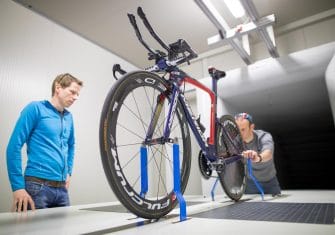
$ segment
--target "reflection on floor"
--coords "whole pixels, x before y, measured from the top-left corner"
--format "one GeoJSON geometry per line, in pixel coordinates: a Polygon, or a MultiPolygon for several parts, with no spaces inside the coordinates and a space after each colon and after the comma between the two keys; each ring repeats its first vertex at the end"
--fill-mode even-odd
{"type": "Polygon", "coordinates": [[[241,202],[235,203],[223,195],[217,196],[215,201],[199,196],[185,196],[187,203],[187,220],[179,223],[179,208],[174,209],[169,215],[156,221],[145,220],[127,212],[125,208],[117,202],[103,203],[39,210],[22,214],[12,213],[0,213],[0,234],[75,234],[106,234],[110,233],[125,234],[200,234],[204,235],[217,233],[224,234],[282,234],[286,233],[293,234],[335,234],[334,214],[335,208],[335,190],[319,191],[303,191],[283,191],[284,196],[274,198],[266,195],[263,202],[259,195],[244,195],[241,202]]]}
{"type": "MultiPolygon", "coordinates": [[[[112,212],[125,213],[130,212],[122,205],[112,205],[108,206],[94,207],[83,208],[82,210],[98,211],[107,212],[112,212]]],[[[185,203],[187,203],[187,206],[197,205],[198,204],[205,203],[204,201],[202,202],[189,201],[185,203]]],[[[178,209],[179,204],[176,206],[178,209]]]]}

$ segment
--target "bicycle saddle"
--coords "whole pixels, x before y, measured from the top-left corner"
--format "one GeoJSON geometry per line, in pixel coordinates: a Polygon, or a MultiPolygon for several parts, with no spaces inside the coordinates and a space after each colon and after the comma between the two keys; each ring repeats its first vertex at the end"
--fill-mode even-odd
{"type": "Polygon", "coordinates": [[[221,71],[216,69],[217,68],[211,67],[208,68],[208,73],[210,74],[213,79],[219,80],[221,78],[225,77],[226,74],[225,71],[221,71]]]}

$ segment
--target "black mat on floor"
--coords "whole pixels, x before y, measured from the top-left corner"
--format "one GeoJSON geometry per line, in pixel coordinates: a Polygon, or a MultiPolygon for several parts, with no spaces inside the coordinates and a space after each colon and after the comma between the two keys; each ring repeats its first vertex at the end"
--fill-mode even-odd
{"type": "MultiPolygon", "coordinates": [[[[112,212],[125,213],[130,212],[122,205],[113,205],[109,206],[98,207],[90,208],[84,208],[80,210],[98,211],[107,212],[112,212]]],[[[190,206],[200,204],[205,202],[195,202],[189,201],[191,202],[186,202],[187,206],[190,206]]],[[[179,207],[179,203],[176,207],[177,208],[179,207]]]]}
{"type": "Polygon", "coordinates": [[[247,220],[260,221],[285,222],[300,223],[325,224],[334,224],[335,204],[327,203],[296,203],[262,202],[242,202],[208,211],[195,214],[190,217],[221,219],[247,220]]]}

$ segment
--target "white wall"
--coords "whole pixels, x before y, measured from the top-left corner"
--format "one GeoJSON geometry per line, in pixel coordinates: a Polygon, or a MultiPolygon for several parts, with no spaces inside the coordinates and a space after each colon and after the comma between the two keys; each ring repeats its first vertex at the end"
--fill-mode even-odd
{"type": "Polygon", "coordinates": [[[112,68],[114,63],[120,63],[127,70],[133,70],[135,67],[107,51],[97,46],[64,28],[36,14],[12,1],[6,0],[0,2],[0,108],[1,112],[0,121],[0,212],[9,211],[12,200],[12,195],[7,174],[5,154],[9,137],[21,110],[27,103],[33,100],[49,99],[51,95],[51,83],[57,74],[68,72],[84,81],[84,87],[77,102],[70,109],[74,117],[76,132],[76,151],[73,175],[70,190],[70,199],[73,204],[91,203],[116,200],[107,182],[100,159],[98,129],[101,109],[106,94],[114,81],[112,77],[112,68]]]}
{"type": "MultiPolygon", "coordinates": [[[[68,72],[85,82],[79,99],[70,109],[74,117],[76,132],[76,151],[74,167],[70,190],[70,199],[72,205],[93,203],[109,201],[116,201],[115,197],[107,182],[100,159],[99,142],[99,128],[100,114],[105,97],[114,80],[112,76],[112,68],[115,63],[119,63],[128,71],[136,69],[133,65],[66,29],[31,11],[12,1],[0,1],[0,107],[2,111],[0,117],[0,212],[9,211],[12,200],[12,195],[7,174],[6,161],[6,147],[13,128],[21,110],[27,103],[33,100],[49,99],[51,95],[51,83],[57,74],[68,72]]],[[[185,194],[201,194],[200,175],[195,157],[193,160],[190,179],[185,194]]],[[[197,145],[192,145],[193,157],[198,155],[198,149],[197,145]]],[[[195,98],[189,104],[196,110],[195,98]]],[[[25,163],[26,155],[23,150],[23,163],[25,163]]]]}

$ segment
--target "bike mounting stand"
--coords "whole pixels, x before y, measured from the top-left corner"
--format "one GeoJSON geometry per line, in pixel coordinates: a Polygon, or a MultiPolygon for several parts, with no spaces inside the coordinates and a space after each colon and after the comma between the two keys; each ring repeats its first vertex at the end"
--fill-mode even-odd
{"type": "MultiPolygon", "coordinates": [[[[247,162],[247,168],[248,174],[255,184],[258,190],[261,195],[262,200],[264,200],[264,192],[262,187],[259,183],[255,176],[253,175],[252,168],[251,159],[248,159],[247,162]]],[[[216,180],[213,185],[211,191],[211,195],[212,201],[215,201],[214,197],[215,195],[215,189],[219,180],[219,177],[217,177],[216,180]]]]}
{"type": "Polygon", "coordinates": [[[264,192],[262,187],[259,183],[255,176],[253,174],[252,170],[252,166],[251,159],[248,158],[247,165],[248,169],[248,173],[251,178],[256,186],[261,195],[262,200],[264,200],[264,192]]]}
{"type": "Polygon", "coordinates": [[[173,145],[173,165],[174,185],[174,192],[176,196],[179,203],[180,211],[180,222],[185,220],[187,219],[186,210],[186,203],[183,196],[181,191],[181,187],[180,182],[181,182],[180,171],[180,167],[179,150],[179,146],[178,141],[176,138],[173,145]]]}
{"type": "Polygon", "coordinates": [[[141,190],[140,195],[141,197],[145,197],[146,192],[147,194],[148,188],[148,178],[147,161],[147,149],[145,145],[142,145],[140,151],[141,170],[141,190]]]}
{"type": "MultiPolygon", "coordinates": [[[[179,203],[180,213],[180,222],[183,221],[187,219],[186,210],[186,203],[183,196],[181,192],[181,184],[180,186],[181,178],[180,174],[179,145],[177,139],[175,139],[173,146],[173,167],[174,189],[174,193],[179,203]]],[[[148,190],[148,180],[147,159],[147,149],[145,145],[142,145],[140,150],[141,172],[141,188],[140,197],[144,197],[148,190]]]]}

